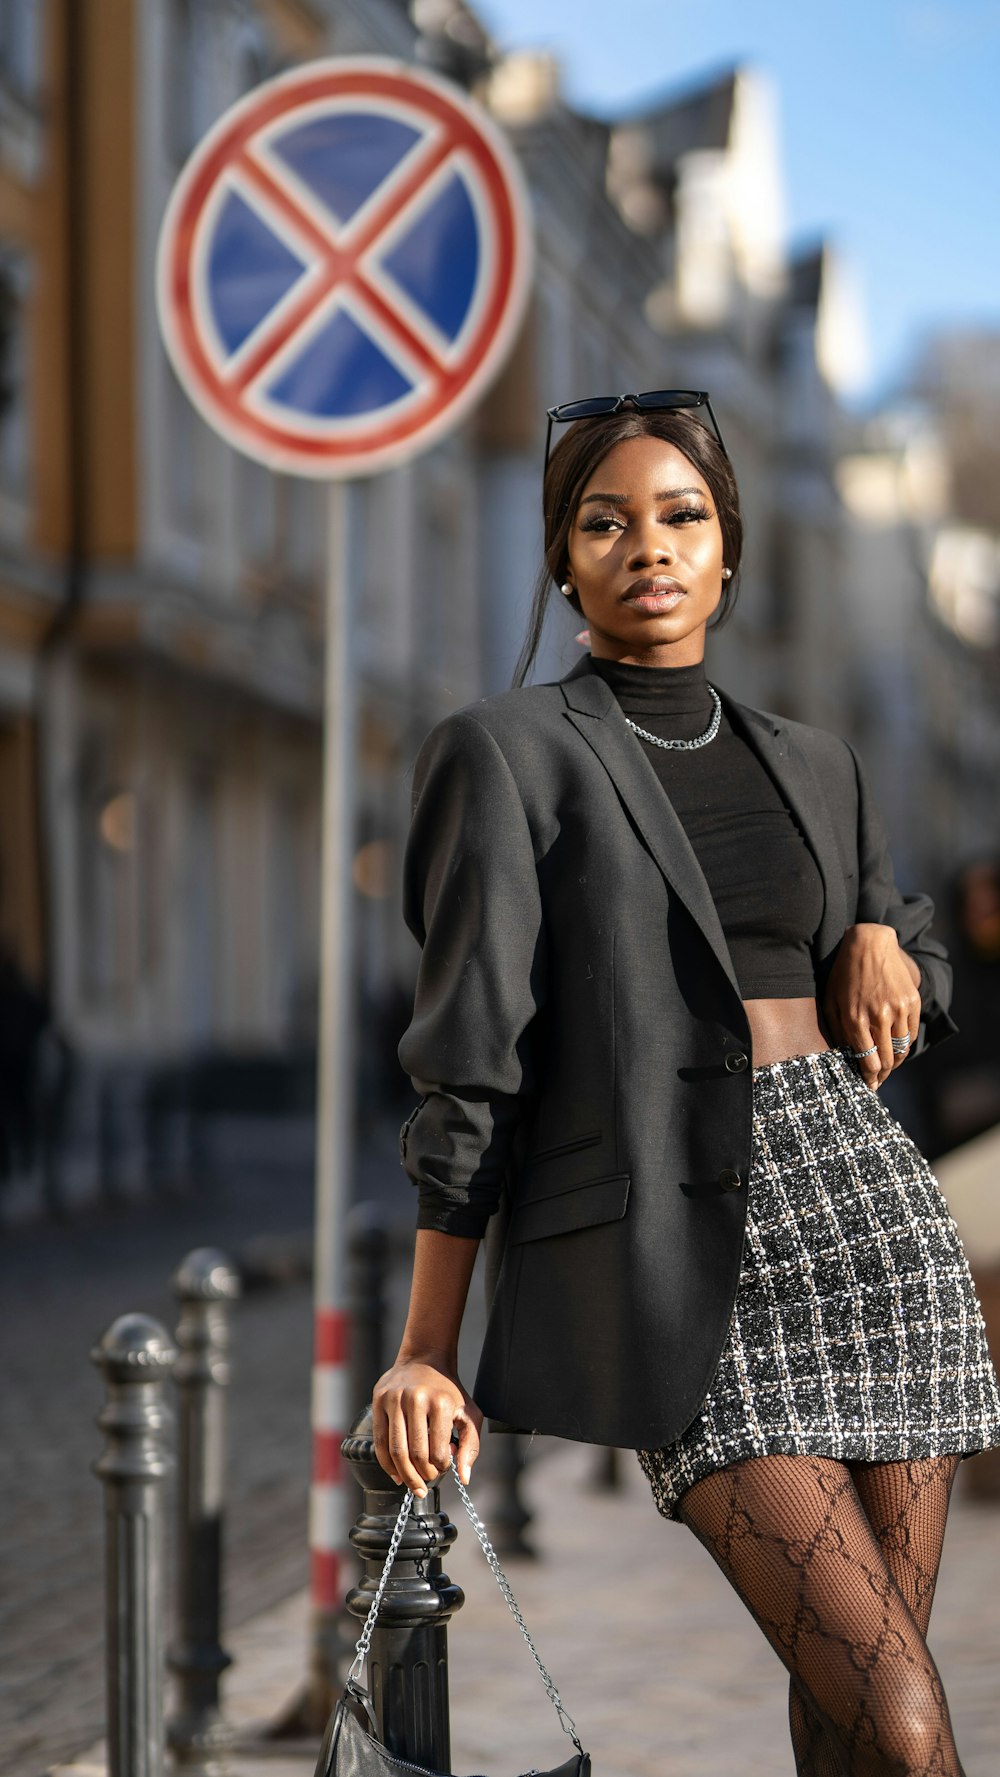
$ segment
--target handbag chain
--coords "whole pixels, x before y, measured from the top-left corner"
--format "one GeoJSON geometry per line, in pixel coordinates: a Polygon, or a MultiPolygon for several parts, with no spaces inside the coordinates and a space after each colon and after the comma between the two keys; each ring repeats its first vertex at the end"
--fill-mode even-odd
{"type": "MultiPolygon", "coordinates": [[[[570,1736],[582,1756],[584,1751],[572,1718],[568,1713],[550,1676],[539,1656],[501,1565],[483,1524],[458,1473],[453,1452],[450,1458],[452,1472],[475,1532],[491,1569],[537,1665],[545,1688],[563,1729],[570,1736]]],[[[408,1490],[401,1504],[378,1586],[356,1646],[356,1654],[347,1676],[349,1682],[366,1657],[385,1588],[415,1496],[408,1490]]]]}

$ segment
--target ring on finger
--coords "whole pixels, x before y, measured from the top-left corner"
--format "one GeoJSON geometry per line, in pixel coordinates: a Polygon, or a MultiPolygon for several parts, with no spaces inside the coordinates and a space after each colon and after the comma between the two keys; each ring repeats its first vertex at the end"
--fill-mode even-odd
{"type": "Polygon", "coordinates": [[[905,1037],[893,1037],[891,1040],[893,1051],[897,1054],[905,1054],[912,1041],[912,1036],[908,1033],[905,1037]]]}
{"type": "Polygon", "coordinates": [[[874,1044],[864,1051],[850,1050],[851,1056],[855,1059],[862,1059],[878,1052],[878,1045],[874,1044]]]}

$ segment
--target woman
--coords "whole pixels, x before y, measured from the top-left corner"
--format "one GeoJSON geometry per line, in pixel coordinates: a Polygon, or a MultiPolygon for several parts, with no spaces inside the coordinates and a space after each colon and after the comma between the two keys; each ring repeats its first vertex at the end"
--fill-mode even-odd
{"type": "Polygon", "coordinates": [[[888,1073],[950,1035],[950,972],[926,895],[900,896],[863,766],[839,736],[742,705],[705,679],[705,634],[731,610],[742,540],[738,495],[723,441],[668,398],[620,397],[611,411],[576,420],[553,453],[544,477],[545,569],[515,686],[439,722],[418,753],[404,880],[405,918],[422,947],[414,1011],[398,1053],[421,1098],[400,1132],[401,1160],[420,1194],[410,1306],[398,1356],[373,1390],[375,1452],[387,1473],[420,1496],[448,1466],[454,1427],[459,1473],[468,1480],[483,1423],[635,1448],[662,1516],[687,1524],[718,1562],[790,1672],[790,1729],[799,1773],[961,1773],[944,1693],[925,1638],[953,1477],[963,1455],[1000,1443],[1000,1395],[965,1254],[930,1167],[876,1095],[888,1073]],[[525,687],[551,577],[589,629],[589,651],[560,682],[525,687]],[[472,1395],[457,1376],[457,1338],[478,1243],[485,1236],[490,1314],[472,1395]]]}

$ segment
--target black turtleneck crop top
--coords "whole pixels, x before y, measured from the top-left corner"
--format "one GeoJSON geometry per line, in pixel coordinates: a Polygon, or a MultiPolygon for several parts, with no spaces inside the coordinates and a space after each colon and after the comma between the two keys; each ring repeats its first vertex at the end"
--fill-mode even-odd
{"type": "MultiPolygon", "coordinates": [[[[810,947],[822,917],[825,900],[821,875],[796,819],[755,750],[733,730],[724,711],[714,740],[698,749],[664,749],[636,735],[683,826],[713,896],[743,999],[815,997],[816,985],[810,947]]],[[[705,730],[715,710],[702,662],[687,666],[649,667],[592,656],[593,667],[609,685],[626,717],[663,739],[692,739],[705,730]]]]}

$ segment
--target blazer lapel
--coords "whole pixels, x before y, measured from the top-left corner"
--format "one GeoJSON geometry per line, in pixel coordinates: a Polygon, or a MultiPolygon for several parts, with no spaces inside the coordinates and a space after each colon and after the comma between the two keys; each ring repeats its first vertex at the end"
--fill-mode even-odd
{"type": "MultiPolygon", "coordinates": [[[[699,926],[738,996],[742,998],[725,937],[706,879],[682,825],[637,737],[631,732],[611,688],[592,668],[590,655],[586,653],[560,682],[570,720],[602,761],[667,882],[680,897],[699,926]]],[[[842,938],[846,919],[843,861],[822,787],[804,752],[780,717],[740,704],[719,687],[724,709],[734,730],[752,746],[774,778],[792,810],[815,857],[823,881],[825,897],[824,912],[814,946],[815,960],[820,963],[842,938]]]]}
{"type": "Polygon", "coordinates": [[[682,825],[637,737],[632,734],[612,690],[591,666],[589,653],[560,681],[570,720],[601,760],[636,823],[649,850],[668,883],[692,914],[740,998],[739,987],[727,944],[709,887],[682,825]]]}

